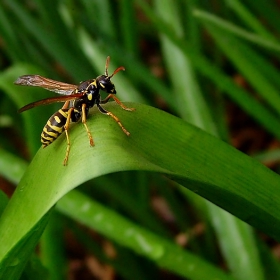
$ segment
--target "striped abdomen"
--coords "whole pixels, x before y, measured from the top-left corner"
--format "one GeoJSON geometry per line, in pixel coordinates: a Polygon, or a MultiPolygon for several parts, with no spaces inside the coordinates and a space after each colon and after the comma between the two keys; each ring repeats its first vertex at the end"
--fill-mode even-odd
{"type": "Polygon", "coordinates": [[[41,142],[43,145],[43,147],[46,147],[59,137],[61,133],[65,130],[64,127],[66,123],[69,109],[60,109],[59,111],[55,113],[50,117],[41,134],[41,142]]]}

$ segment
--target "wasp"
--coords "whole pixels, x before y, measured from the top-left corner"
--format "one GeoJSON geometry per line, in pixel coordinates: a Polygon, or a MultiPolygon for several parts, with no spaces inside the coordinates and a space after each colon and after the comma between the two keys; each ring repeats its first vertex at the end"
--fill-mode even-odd
{"type": "Polygon", "coordinates": [[[38,75],[28,75],[20,76],[14,83],[17,85],[40,87],[53,92],[63,95],[62,96],[46,98],[26,105],[19,110],[20,113],[38,106],[49,104],[56,102],[65,102],[62,108],[60,109],[51,116],[44,127],[41,136],[41,142],[44,149],[53,142],[65,131],[67,142],[66,155],[62,164],[67,165],[70,151],[69,126],[71,122],[77,122],[81,120],[86,130],[89,140],[90,146],[94,146],[93,138],[86,122],[88,117],[89,109],[96,105],[100,112],[109,116],[114,119],[128,137],[130,134],[124,127],[117,116],[110,112],[104,109],[101,105],[107,103],[112,97],[122,109],[129,111],[136,110],[133,108],[128,108],[115,96],[116,90],[111,78],[117,73],[126,69],[122,66],[118,67],[109,77],[108,70],[110,59],[109,55],[106,60],[105,69],[105,74],[101,75],[94,79],[83,81],[79,85],[75,85],[57,81],[38,75]],[[101,99],[100,90],[108,93],[107,97],[103,100],[101,99]]]}

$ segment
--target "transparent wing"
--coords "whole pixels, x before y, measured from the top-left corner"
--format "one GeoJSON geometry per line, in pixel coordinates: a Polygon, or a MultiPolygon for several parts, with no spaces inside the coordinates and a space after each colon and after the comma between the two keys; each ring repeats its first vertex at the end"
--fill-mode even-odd
{"type": "Polygon", "coordinates": [[[17,85],[40,87],[60,94],[67,95],[71,95],[76,88],[77,90],[77,85],[70,84],[57,81],[37,75],[23,75],[25,76],[21,76],[13,83],[17,85]]]}

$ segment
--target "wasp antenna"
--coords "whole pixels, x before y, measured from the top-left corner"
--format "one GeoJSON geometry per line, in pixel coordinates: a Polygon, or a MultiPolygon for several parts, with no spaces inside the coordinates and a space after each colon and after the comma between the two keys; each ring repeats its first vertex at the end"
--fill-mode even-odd
{"type": "Polygon", "coordinates": [[[110,61],[110,56],[107,56],[105,67],[105,74],[108,78],[108,69],[110,61]]]}
{"type": "Polygon", "coordinates": [[[125,71],[125,68],[122,66],[118,67],[113,73],[113,74],[110,75],[109,78],[111,78],[117,73],[120,71],[125,71]]]}

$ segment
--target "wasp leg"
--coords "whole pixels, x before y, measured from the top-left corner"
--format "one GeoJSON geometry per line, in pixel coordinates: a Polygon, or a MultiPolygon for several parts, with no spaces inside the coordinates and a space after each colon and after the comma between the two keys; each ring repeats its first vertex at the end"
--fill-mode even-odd
{"type": "Polygon", "coordinates": [[[104,114],[106,114],[114,119],[118,124],[126,135],[129,136],[130,134],[124,127],[121,123],[119,119],[112,113],[106,110],[98,104],[97,105],[97,106],[100,112],[104,114]]]}
{"type": "Polygon", "coordinates": [[[86,110],[85,110],[87,105],[86,104],[82,104],[82,122],[84,125],[88,135],[90,143],[90,146],[94,146],[94,142],[91,134],[86,123],[86,110]]]}
{"type": "Polygon", "coordinates": [[[122,109],[129,111],[133,111],[136,109],[134,108],[129,108],[124,105],[114,94],[109,94],[105,99],[100,102],[102,104],[104,104],[108,102],[110,98],[113,98],[116,102],[117,104],[121,106],[122,109]]]}
{"type": "Polygon", "coordinates": [[[70,123],[72,113],[74,109],[73,107],[69,109],[67,113],[67,119],[64,127],[67,140],[67,144],[66,153],[64,160],[63,165],[66,166],[68,161],[70,150],[70,141],[68,131],[70,123]]]}
{"type": "Polygon", "coordinates": [[[66,101],[63,106],[62,109],[67,109],[69,106],[70,101],[66,101]]]}

